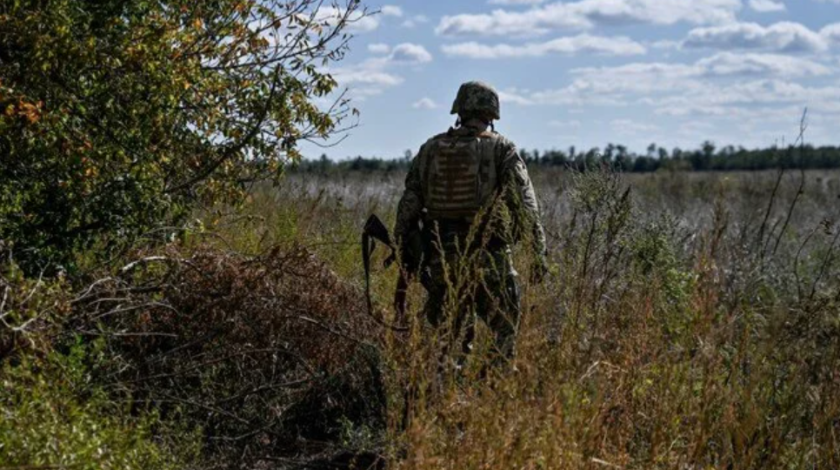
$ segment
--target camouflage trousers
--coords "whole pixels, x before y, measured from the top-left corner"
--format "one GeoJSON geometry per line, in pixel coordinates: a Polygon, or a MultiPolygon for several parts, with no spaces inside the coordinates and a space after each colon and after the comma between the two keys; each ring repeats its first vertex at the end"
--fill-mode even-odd
{"type": "Polygon", "coordinates": [[[476,317],[485,322],[495,336],[494,351],[497,360],[510,359],[514,354],[515,338],[520,318],[520,290],[517,273],[513,266],[510,251],[507,247],[463,256],[449,254],[434,256],[427,264],[421,280],[429,295],[423,311],[431,325],[439,329],[445,326],[450,326],[446,350],[460,339],[462,353],[457,362],[462,362],[471,350],[475,335],[476,317]]]}

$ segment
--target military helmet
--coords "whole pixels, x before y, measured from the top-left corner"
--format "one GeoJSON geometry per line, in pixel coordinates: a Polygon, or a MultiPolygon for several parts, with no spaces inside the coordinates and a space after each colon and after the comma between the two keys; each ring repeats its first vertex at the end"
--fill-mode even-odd
{"type": "Polygon", "coordinates": [[[452,107],[451,114],[457,114],[461,116],[477,116],[487,118],[490,120],[500,120],[500,103],[499,96],[495,90],[489,85],[483,82],[475,81],[471,81],[461,85],[452,107]]]}

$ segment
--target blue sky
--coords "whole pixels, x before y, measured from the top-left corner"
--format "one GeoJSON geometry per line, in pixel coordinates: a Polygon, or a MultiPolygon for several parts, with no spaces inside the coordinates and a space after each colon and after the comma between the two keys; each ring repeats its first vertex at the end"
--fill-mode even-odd
{"type": "Polygon", "coordinates": [[[496,128],[522,148],[533,149],[604,147],[608,143],[622,143],[639,152],[653,142],[666,147],[692,148],[708,138],[720,145],[768,146],[796,136],[802,108],[809,107],[808,142],[840,144],[840,0],[402,0],[362,2],[380,13],[354,23],[350,54],[331,69],[361,113],[359,125],[343,142],[325,151],[307,144],[304,154],[311,159],[323,152],[336,159],[357,155],[399,158],[407,148],[414,151],[431,135],[444,131],[454,122],[448,112],[460,82],[483,79],[495,86],[502,96],[502,118],[496,128]]]}

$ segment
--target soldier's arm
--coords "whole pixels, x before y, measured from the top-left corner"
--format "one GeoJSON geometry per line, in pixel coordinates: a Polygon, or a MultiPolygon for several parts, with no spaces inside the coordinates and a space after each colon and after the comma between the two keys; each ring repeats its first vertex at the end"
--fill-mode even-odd
{"type": "Polygon", "coordinates": [[[421,161],[425,152],[425,145],[413,160],[406,178],[404,191],[398,205],[396,220],[394,231],[394,238],[398,243],[406,238],[409,233],[417,224],[422,215],[425,204],[423,196],[422,183],[421,161]]]}
{"type": "Polygon", "coordinates": [[[505,148],[503,152],[504,158],[502,162],[502,183],[508,192],[507,197],[509,205],[517,220],[520,229],[530,231],[533,243],[533,249],[542,262],[547,253],[545,234],[541,219],[539,204],[533,184],[529,176],[526,164],[519,154],[515,146],[509,142],[505,142],[505,148]]]}

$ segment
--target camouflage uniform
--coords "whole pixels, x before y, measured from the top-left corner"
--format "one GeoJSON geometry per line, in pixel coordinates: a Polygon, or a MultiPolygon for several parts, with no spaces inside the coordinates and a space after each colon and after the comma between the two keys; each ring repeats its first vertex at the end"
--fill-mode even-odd
{"type": "Polygon", "coordinates": [[[432,138],[423,145],[411,165],[405,184],[405,190],[398,207],[395,235],[398,240],[407,240],[420,222],[427,247],[421,281],[429,294],[424,311],[430,322],[437,327],[447,319],[446,305],[457,305],[453,331],[460,332],[465,326],[464,353],[468,352],[473,338],[474,316],[479,315],[495,333],[497,351],[504,356],[511,357],[520,314],[518,275],[513,267],[510,246],[528,232],[541,267],[544,266],[545,242],[536,195],[525,165],[513,144],[501,135],[487,130],[487,123],[500,118],[498,96],[490,87],[481,83],[471,82],[462,86],[451,113],[458,113],[463,124],[432,138]],[[459,273],[469,273],[470,280],[459,278],[459,273]]]}

